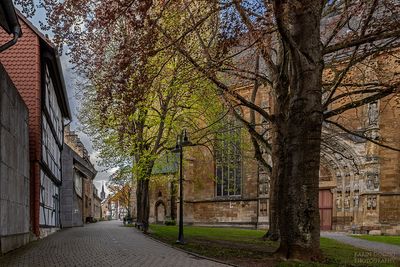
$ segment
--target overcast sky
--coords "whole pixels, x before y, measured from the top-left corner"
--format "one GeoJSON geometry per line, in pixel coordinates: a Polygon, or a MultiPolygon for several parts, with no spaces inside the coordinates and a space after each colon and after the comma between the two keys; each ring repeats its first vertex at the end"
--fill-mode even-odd
{"type": "MultiPolygon", "coordinates": [[[[79,122],[77,118],[78,110],[80,104],[76,97],[76,83],[78,75],[75,74],[71,64],[70,64],[67,56],[61,56],[61,62],[62,66],[67,90],[69,103],[71,110],[73,119],[71,123],[71,130],[76,131],[79,137],[86,148],[89,152],[92,163],[94,164],[98,172],[98,173],[94,181],[95,186],[97,187],[100,193],[102,184],[106,182],[111,174],[110,172],[102,171],[102,168],[97,165],[98,157],[97,159],[98,152],[93,149],[90,137],[83,133],[78,130],[79,126],[79,122]]],[[[37,9],[36,13],[34,17],[29,19],[35,26],[43,32],[49,34],[47,35],[52,36],[51,32],[47,32],[43,31],[40,27],[39,21],[45,24],[45,14],[42,9],[37,9]]],[[[108,193],[106,186],[105,188],[106,193],[108,193]]]]}

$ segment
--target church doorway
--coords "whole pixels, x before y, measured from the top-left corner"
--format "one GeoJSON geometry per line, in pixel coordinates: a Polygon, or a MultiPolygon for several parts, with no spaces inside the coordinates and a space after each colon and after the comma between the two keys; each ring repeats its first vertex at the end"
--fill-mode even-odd
{"type": "Polygon", "coordinates": [[[323,230],[332,230],[332,223],[333,203],[333,196],[332,192],[328,189],[323,189],[319,190],[319,204],[320,224],[320,229],[323,230]]]}
{"type": "Polygon", "coordinates": [[[165,217],[166,211],[164,203],[160,201],[156,205],[156,222],[159,223],[164,223],[165,221],[165,217]]]}

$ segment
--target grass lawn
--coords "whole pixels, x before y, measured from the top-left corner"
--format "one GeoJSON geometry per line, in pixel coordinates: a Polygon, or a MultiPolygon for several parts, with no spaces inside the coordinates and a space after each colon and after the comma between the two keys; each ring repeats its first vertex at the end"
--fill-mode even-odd
{"type": "Polygon", "coordinates": [[[280,262],[273,258],[273,253],[278,246],[277,242],[265,241],[262,238],[266,230],[255,230],[231,228],[220,228],[206,227],[184,226],[185,245],[179,245],[175,243],[178,235],[178,226],[150,225],[150,235],[162,241],[189,251],[226,262],[241,266],[249,266],[253,267],[264,266],[277,266],[281,267],[286,266],[314,266],[318,267],[323,266],[355,266],[359,267],[370,266],[400,266],[400,262],[394,262],[383,264],[378,262],[386,261],[384,257],[326,238],[321,238],[321,248],[326,258],[323,263],[298,262],[280,262]]]}
{"type": "Polygon", "coordinates": [[[372,241],[396,245],[400,246],[400,236],[380,236],[362,235],[352,235],[352,237],[363,239],[370,241],[372,241]]]}

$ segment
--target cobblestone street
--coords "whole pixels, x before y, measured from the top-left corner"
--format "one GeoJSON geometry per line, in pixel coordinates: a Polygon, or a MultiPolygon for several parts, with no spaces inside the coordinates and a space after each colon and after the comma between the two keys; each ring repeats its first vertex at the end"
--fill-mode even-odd
{"type": "Polygon", "coordinates": [[[219,263],[196,257],[162,244],[147,237],[132,228],[122,227],[121,221],[111,221],[109,222],[101,222],[81,227],[65,229],[42,240],[28,244],[26,247],[11,252],[0,258],[0,266],[46,266],[130,266],[169,266],[173,267],[182,266],[228,266],[219,263]]]}

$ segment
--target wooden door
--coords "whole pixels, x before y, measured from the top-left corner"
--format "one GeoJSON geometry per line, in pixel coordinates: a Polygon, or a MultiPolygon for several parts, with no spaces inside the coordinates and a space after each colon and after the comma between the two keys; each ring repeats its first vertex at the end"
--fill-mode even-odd
{"type": "Polygon", "coordinates": [[[330,190],[329,189],[319,190],[319,203],[320,223],[320,229],[323,230],[331,230],[332,228],[332,218],[333,200],[333,196],[330,190]]]}

